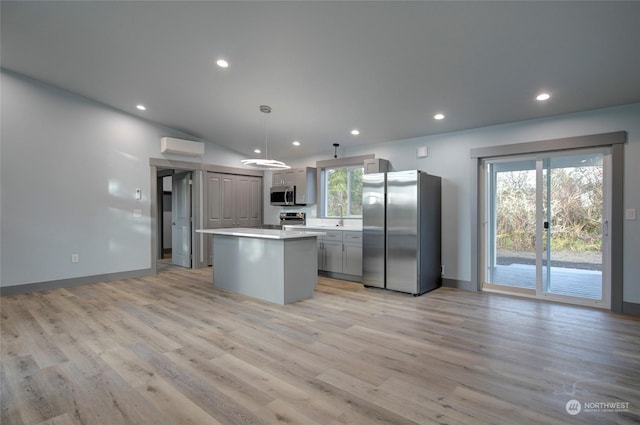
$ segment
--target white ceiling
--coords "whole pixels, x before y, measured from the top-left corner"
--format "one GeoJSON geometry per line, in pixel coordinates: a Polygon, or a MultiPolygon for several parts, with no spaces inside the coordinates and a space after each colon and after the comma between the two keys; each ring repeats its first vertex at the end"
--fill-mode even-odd
{"type": "Polygon", "coordinates": [[[1,1],[1,63],[4,68],[27,75],[253,157],[253,149],[264,144],[265,116],[258,111],[258,106],[266,103],[274,109],[268,120],[270,156],[282,159],[325,153],[332,156],[334,141],[346,147],[415,137],[636,102],[640,102],[640,2],[316,2],[151,2],[15,2],[1,1]],[[546,104],[535,101],[535,96],[544,89],[553,96],[546,104]],[[231,66],[222,70],[214,62],[223,56],[231,66]],[[431,118],[438,111],[447,115],[441,122],[431,118]],[[147,112],[135,110],[137,103],[146,104],[147,112]],[[360,136],[349,135],[352,127],[361,130],[360,136]],[[303,145],[294,149],[291,141],[299,140],[303,145]]]}

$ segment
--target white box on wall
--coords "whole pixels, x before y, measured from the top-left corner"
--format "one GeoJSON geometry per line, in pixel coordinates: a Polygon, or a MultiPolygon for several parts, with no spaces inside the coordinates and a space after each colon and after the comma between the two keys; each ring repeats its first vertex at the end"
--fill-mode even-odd
{"type": "Polygon", "coordinates": [[[195,156],[203,156],[205,151],[205,147],[203,142],[198,142],[168,137],[161,137],[161,153],[171,153],[188,155],[195,156]]]}

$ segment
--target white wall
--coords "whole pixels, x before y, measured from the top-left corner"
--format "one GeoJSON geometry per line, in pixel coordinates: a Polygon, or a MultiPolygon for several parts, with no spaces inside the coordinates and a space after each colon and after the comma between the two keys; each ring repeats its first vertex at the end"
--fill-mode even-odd
{"type": "Polygon", "coordinates": [[[3,70],[0,75],[2,128],[0,133],[1,233],[0,285],[7,286],[146,269],[151,268],[150,175],[149,157],[163,158],[232,166],[239,166],[241,155],[207,142],[204,158],[160,154],[160,137],[169,136],[195,140],[189,135],[157,125],[86,99],[3,70]],[[143,200],[135,201],[135,188],[141,188],[143,200]],[[79,254],[79,263],[71,264],[71,253],[79,254]],[[140,218],[133,218],[133,209],[141,209],[143,214],[140,218]]]}
{"type": "MultiPolygon", "coordinates": [[[[443,233],[442,254],[447,278],[468,281],[471,277],[471,239],[470,184],[471,180],[470,151],[473,148],[502,145],[618,131],[627,131],[629,140],[625,146],[625,176],[624,199],[625,208],[640,208],[640,103],[625,106],[598,110],[444,134],[396,141],[360,148],[344,143],[338,156],[343,157],[373,153],[378,157],[390,160],[394,170],[419,169],[443,177],[443,233]],[[428,146],[428,158],[416,159],[416,149],[422,146],[428,146]]],[[[637,257],[640,250],[640,220],[624,222],[624,272],[623,297],[626,302],[640,303],[640,262],[637,257]]],[[[333,151],[328,151],[324,157],[312,157],[290,163],[294,166],[314,166],[317,160],[332,159],[333,151]]],[[[366,131],[359,137],[366,137],[366,131]]]]}

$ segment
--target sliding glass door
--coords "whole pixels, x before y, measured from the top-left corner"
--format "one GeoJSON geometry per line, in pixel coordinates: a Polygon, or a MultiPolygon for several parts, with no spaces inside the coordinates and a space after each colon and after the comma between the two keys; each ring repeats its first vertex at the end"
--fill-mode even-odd
{"type": "Polygon", "coordinates": [[[483,289],[521,294],[533,297],[610,308],[610,286],[608,276],[608,165],[609,158],[606,150],[559,153],[528,157],[489,159],[484,160],[485,187],[483,260],[484,268],[483,289]]]}

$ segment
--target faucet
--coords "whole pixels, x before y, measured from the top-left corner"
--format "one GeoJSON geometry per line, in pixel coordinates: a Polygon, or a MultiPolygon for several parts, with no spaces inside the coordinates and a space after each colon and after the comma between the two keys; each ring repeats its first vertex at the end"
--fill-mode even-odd
{"type": "Polygon", "coordinates": [[[336,204],[336,207],[339,207],[340,211],[340,219],[338,223],[338,226],[344,226],[343,211],[343,205],[341,204],[336,204]]]}

